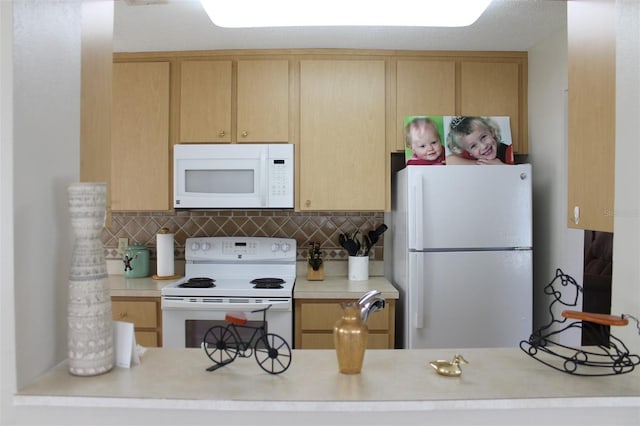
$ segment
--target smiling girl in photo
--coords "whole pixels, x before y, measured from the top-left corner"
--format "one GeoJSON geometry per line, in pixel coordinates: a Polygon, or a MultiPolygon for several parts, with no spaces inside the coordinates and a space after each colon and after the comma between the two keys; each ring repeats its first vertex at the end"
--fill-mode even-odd
{"type": "Polygon", "coordinates": [[[447,164],[468,164],[493,165],[514,164],[511,146],[503,143],[500,128],[497,123],[490,118],[476,116],[472,117],[458,116],[451,120],[447,137],[447,146],[450,152],[447,158],[447,164]]]}

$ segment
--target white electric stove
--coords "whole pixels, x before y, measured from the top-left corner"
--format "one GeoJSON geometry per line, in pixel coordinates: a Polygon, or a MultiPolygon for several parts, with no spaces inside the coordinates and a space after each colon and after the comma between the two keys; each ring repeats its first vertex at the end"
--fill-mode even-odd
{"type": "Polygon", "coordinates": [[[266,318],[268,332],[278,334],[292,346],[293,324],[293,292],[296,274],[296,243],[295,239],[256,237],[200,237],[187,239],[185,251],[185,278],[166,286],[161,290],[163,322],[163,347],[199,347],[207,330],[214,325],[225,325],[225,315],[230,312],[243,312],[250,321],[262,321],[262,314],[252,312],[270,306],[266,318]]]}

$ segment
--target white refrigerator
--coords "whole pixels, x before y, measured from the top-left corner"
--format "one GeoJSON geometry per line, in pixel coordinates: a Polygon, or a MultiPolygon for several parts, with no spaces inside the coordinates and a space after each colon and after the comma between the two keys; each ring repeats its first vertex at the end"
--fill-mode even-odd
{"type": "Polygon", "coordinates": [[[385,258],[391,257],[391,268],[386,267],[387,275],[399,291],[396,335],[400,348],[413,348],[517,347],[521,339],[528,339],[532,331],[532,186],[531,165],[524,164],[504,166],[408,166],[397,173],[394,178],[388,237],[385,243],[385,258]]]}

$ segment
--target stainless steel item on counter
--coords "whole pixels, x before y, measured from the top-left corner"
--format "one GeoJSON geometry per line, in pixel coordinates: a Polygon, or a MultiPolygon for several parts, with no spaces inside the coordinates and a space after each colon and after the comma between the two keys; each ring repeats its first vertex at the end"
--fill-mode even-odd
{"type": "Polygon", "coordinates": [[[166,286],[161,290],[163,325],[163,347],[200,347],[206,332],[213,326],[226,327],[226,314],[232,312],[243,312],[250,324],[259,325],[263,320],[260,310],[270,306],[266,314],[267,332],[279,335],[292,346],[293,326],[293,292],[296,276],[296,243],[295,239],[252,237],[200,237],[186,239],[185,256],[185,278],[166,286]]]}
{"type": "Polygon", "coordinates": [[[384,308],[386,304],[385,299],[381,296],[381,292],[377,290],[371,290],[363,295],[358,301],[357,305],[359,306],[362,320],[366,324],[371,313],[380,311],[384,308]]]}
{"type": "Polygon", "coordinates": [[[149,276],[149,249],[142,245],[129,245],[123,254],[124,276],[128,278],[141,278],[149,276]]]}

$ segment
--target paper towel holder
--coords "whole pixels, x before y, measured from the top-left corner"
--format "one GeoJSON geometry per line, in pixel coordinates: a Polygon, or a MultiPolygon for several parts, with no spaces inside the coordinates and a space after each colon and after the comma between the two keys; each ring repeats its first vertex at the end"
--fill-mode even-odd
{"type": "MultiPolygon", "coordinates": [[[[153,274],[151,278],[154,280],[171,280],[180,278],[181,276],[177,274],[174,274],[166,276],[160,276],[156,274],[153,274]]],[[[158,234],[169,234],[170,232],[169,228],[165,227],[162,227],[158,232],[158,234]]],[[[156,254],[157,252],[157,245],[156,247],[156,254]]],[[[156,261],[157,259],[157,254],[156,256],[156,261]]]]}

